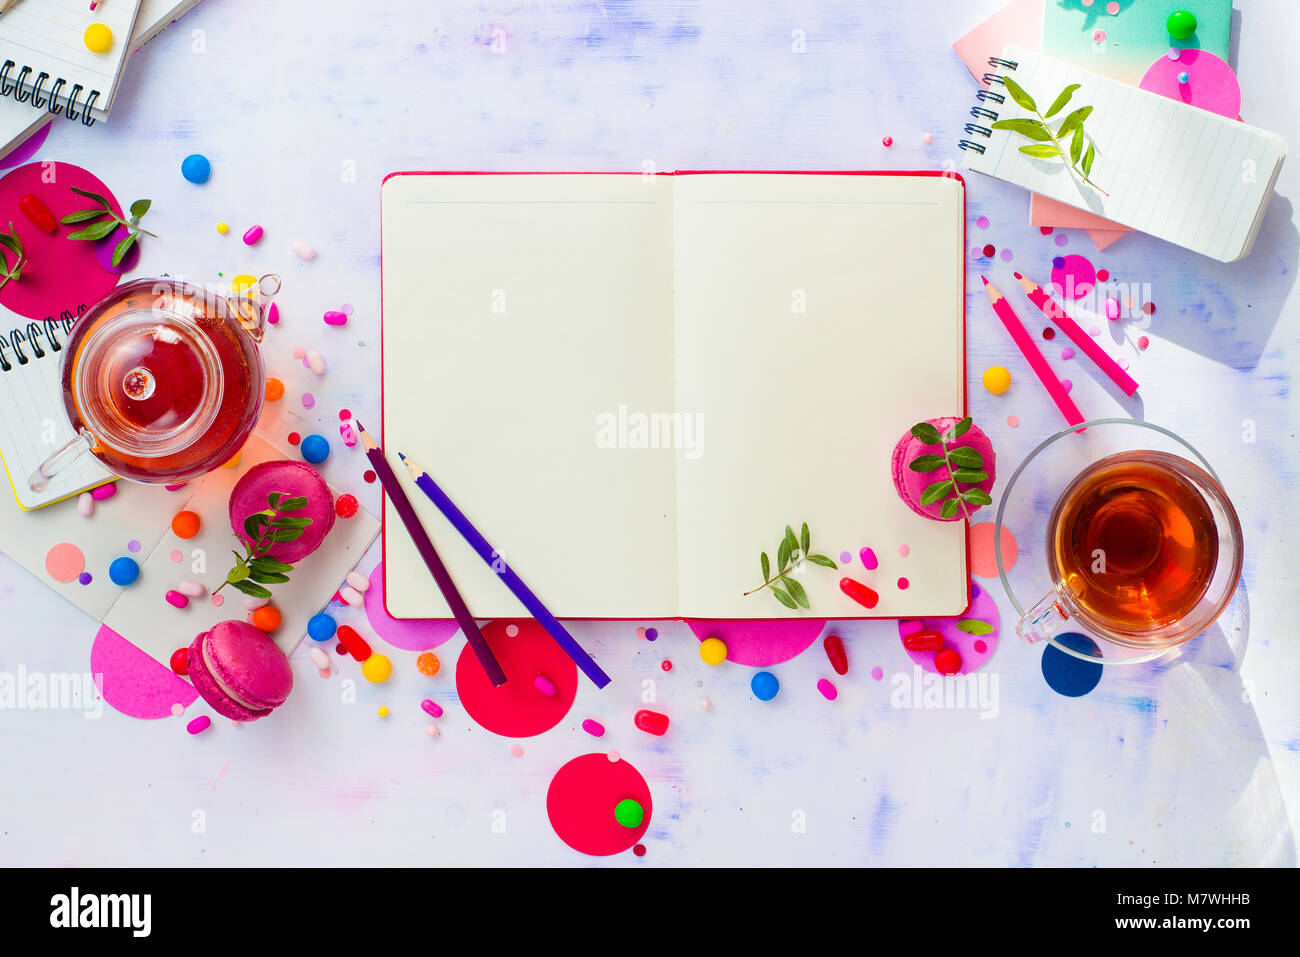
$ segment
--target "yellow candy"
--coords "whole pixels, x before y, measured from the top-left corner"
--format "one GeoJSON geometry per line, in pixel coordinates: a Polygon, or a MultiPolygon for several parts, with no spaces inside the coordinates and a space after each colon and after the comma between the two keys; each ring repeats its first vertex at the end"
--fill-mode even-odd
{"type": "Polygon", "coordinates": [[[987,391],[993,394],[998,395],[1005,393],[1011,385],[1011,374],[1005,367],[994,366],[987,369],[983,375],[983,384],[987,391]]]}
{"type": "Polygon", "coordinates": [[[242,458],[242,450],[236,453],[230,460],[223,464],[222,468],[227,469],[233,469],[238,467],[242,458]]]}
{"type": "Polygon", "coordinates": [[[701,658],[707,665],[716,666],[721,664],[726,660],[727,646],[720,638],[710,637],[701,642],[699,650],[701,658]]]}
{"type": "Polygon", "coordinates": [[[392,674],[392,664],[389,658],[382,654],[372,653],[362,665],[363,676],[372,683],[385,683],[392,674]]]}
{"type": "Polygon", "coordinates": [[[382,718],[388,717],[389,713],[389,709],[385,706],[380,706],[377,711],[377,715],[382,718]]]}
{"type": "Polygon", "coordinates": [[[247,290],[257,286],[258,282],[257,278],[248,274],[239,274],[232,279],[232,291],[236,294],[240,294],[247,290]]]}
{"type": "Polygon", "coordinates": [[[113,32],[108,26],[102,23],[93,23],[84,31],[83,40],[86,47],[92,52],[101,54],[109,52],[113,45],[113,32]]]}
{"type": "Polygon", "coordinates": [[[228,225],[224,222],[219,222],[216,227],[218,233],[223,235],[227,234],[229,229],[228,225]]]}

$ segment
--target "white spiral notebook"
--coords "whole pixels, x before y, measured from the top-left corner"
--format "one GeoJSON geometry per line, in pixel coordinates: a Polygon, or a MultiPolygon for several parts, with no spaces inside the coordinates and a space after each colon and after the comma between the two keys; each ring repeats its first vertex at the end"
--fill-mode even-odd
{"type": "Polygon", "coordinates": [[[992,67],[961,142],[968,167],[1227,263],[1246,257],[1252,249],[1286,153],[1286,143],[1276,134],[1089,72],[1059,60],[1013,45],[989,62],[992,67]],[[1043,159],[1027,156],[1019,148],[1036,142],[1014,131],[993,128],[998,121],[1036,117],[1007,94],[1004,77],[1009,77],[1033,98],[1040,113],[1046,112],[1062,89],[1079,83],[1068,105],[1047,121],[1052,130],[1074,110],[1088,105],[1094,109],[1083,123],[1097,150],[1089,177],[1100,189],[1084,185],[1062,157],[1043,159]]]}

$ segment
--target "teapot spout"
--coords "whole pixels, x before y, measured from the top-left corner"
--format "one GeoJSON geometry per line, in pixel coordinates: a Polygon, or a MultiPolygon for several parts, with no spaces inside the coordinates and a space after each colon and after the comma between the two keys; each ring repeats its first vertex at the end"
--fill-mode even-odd
{"type": "Polygon", "coordinates": [[[261,277],[256,284],[226,298],[231,314],[256,343],[260,343],[264,335],[269,312],[273,305],[273,298],[280,290],[282,286],[281,278],[275,274],[268,274],[261,277]]]}

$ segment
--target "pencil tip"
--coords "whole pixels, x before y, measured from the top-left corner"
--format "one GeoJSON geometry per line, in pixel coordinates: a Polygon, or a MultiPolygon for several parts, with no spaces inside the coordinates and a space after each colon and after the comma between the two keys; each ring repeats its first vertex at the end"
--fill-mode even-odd
{"type": "Polygon", "coordinates": [[[357,420],[354,419],[357,429],[362,432],[365,432],[364,426],[357,420]]]}
{"type": "Polygon", "coordinates": [[[1013,274],[1016,279],[1019,280],[1023,279],[1023,278],[1022,274],[1018,272],[1014,272],[1013,274]]]}
{"type": "Polygon", "coordinates": [[[398,454],[399,458],[404,462],[406,461],[406,457],[405,454],[399,451],[398,454]]]}
{"type": "Polygon", "coordinates": [[[987,277],[988,276],[981,276],[981,278],[985,286],[989,285],[989,281],[987,277]]]}

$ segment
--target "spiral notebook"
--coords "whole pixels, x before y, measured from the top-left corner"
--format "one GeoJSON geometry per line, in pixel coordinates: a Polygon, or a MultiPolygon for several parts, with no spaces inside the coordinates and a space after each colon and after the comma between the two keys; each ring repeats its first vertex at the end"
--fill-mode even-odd
{"type": "Polygon", "coordinates": [[[104,0],[90,13],[86,0],[24,0],[0,16],[0,95],[88,125],[107,117],[131,43],[141,0],[104,0]],[[103,54],[89,50],[83,36],[92,23],[104,24],[112,31],[112,47],[103,54]]]}
{"type": "Polygon", "coordinates": [[[989,62],[994,71],[984,76],[987,89],[980,89],[961,143],[968,167],[1227,263],[1238,260],[1251,252],[1286,153],[1286,143],[1277,135],[1087,71],[1065,62],[1013,45],[989,62]],[[1063,158],[1039,159],[1024,154],[1019,148],[1036,142],[1014,131],[992,129],[997,120],[1033,118],[1032,112],[1016,104],[1005,91],[1004,76],[1012,76],[1044,112],[1066,85],[1079,84],[1068,106],[1052,122],[1082,106],[1094,107],[1084,125],[1096,148],[1090,177],[1101,189],[1083,185],[1063,158]]]}

